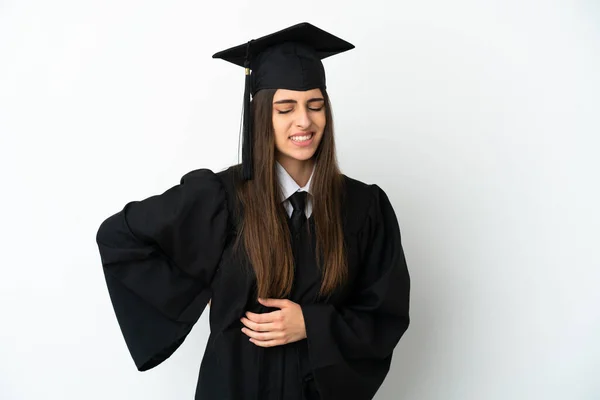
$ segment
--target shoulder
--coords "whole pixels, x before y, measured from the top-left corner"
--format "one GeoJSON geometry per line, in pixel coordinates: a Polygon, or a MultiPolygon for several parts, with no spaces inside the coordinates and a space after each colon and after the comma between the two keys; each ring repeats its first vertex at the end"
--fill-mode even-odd
{"type": "Polygon", "coordinates": [[[387,204],[387,195],[380,186],[374,183],[369,183],[358,180],[342,174],[344,184],[343,187],[343,201],[344,219],[349,230],[353,232],[359,231],[365,224],[367,220],[377,213],[382,205],[382,201],[387,204]]]}
{"type": "Polygon", "coordinates": [[[238,211],[238,202],[236,194],[238,185],[242,181],[241,164],[237,164],[218,171],[205,168],[201,168],[193,170],[185,174],[181,179],[181,184],[186,184],[196,186],[201,186],[210,185],[216,197],[227,204],[227,208],[232,218],[236,219],[239,218],[238,211]]]}
{"type": "Polygon", "coordinates": [[[377,184],[364,182],[350,177],[346,175],[342,174],[344,185],[343,193],[349,205],[352,205],[364,208],[368,208],[382,196],[387,196],[383,189],[377,184]]]}
{"type": "Polygon", "coordinates": [[[344,174],[342,174],[344,184],[344,188],[345,194],[350,194],[353,196],[357,196],[362,199],[369,197],[372,189],[372,184],[367,183],[350,177],[344,174]]]}
{"type": "MultiPolygon", "coordinates": [[[[376,235],[385,235],[393,242],[399,239],[399,227],[397,215],[387,194],[379,185],[372,183],[368,184],[351,178],[345,177],[346,185],[346,201],[347,205],[343,208],[346,214],[346,218],[344,218],[350,232],[357,234],[359,238],[372,238],[376,235]]],[[[370,243],[370,239],[366,239],[365,243],[370,243]]]]}
{"type": "Polygon", "coordinates": [[[232,189],[241,176],[241,164],[231,166],[219,171],[214,171],[207,168],[199,168],[188,172],[183,175],[180,180],[180,184],[185,184],[204,183],[211,182],[220,185],[225,189],[232,189]]]}

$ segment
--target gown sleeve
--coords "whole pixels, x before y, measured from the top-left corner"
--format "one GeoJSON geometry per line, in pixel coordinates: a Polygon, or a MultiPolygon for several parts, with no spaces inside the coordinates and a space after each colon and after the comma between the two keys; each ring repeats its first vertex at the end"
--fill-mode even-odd
{"type": "Polygon", "coordinates": [[[372,395],[382,382],[389,369],[393,350],[409,325],[409,303],[410,279],[401,243],[400,231],[395,213],[385,192],[376,185],[371,185],[372,194],[371,203],[364,222],[358,234],[359,251],[362,263],[350,298],[341,307],[330,304],[311,304],[302,306],[307,335],[309,359],[317,377],[321,376],[322,389],[326,382],[345,380],[349,398],[364,390],[372,395]]]}
{"type": "Polygon", "coordinates": [[[219,177],[210,170],[200,169],[189,173],[182,177],[180,183],[161,194],[126,204],[123,210],[108,218],[101,224],[96,237],[110,298],[123,336],[136,366],[140,372],[156,366],[168,358],[182,343],[205,308],[211,296],[210,286],[226,243],[228,216],[226,194],[219,177]]]}

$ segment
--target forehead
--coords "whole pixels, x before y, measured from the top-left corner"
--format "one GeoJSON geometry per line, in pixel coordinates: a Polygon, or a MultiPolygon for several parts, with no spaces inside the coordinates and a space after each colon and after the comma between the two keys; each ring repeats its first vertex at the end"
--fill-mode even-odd
{"type": "Polygon", "coordinates": [[[305,101],[314,98],[319,98],[323,97],[321,90],[318,88],[305,91],[299,91],[284,89],[277,89],[273,97],[273,101],[278,101],[282,100],[287,99],[295,100],[299,102],[304,100],[305,101]]]}

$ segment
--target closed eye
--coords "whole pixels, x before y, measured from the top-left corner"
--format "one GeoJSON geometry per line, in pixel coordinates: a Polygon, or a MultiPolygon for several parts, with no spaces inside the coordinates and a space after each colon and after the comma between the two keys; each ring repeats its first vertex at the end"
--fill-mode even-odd
{"type": "MultiPolygon", "coordinates": [[[[309,107],[308,109],[311,111],[319,112],[319,111],[323,110],[324,106],[322,106],[318,108],[313,108],[309,107]]],[[[277,110],[278,114],[286,114],[294,110],[292,109],[288,109],[290,110],[277,110]]]]}

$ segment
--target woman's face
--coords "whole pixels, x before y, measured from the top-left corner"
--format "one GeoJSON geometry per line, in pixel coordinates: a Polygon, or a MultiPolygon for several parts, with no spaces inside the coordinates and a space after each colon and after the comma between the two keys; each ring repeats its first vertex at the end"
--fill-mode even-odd
{"type": "Polygon", "coordinates": [[[319,88],[306,91],[298,91],[279,89],[274,93],[272,118],[275,135],[276,157],[280,162],[285,158],[304,161],[313,157],[321,141],[326,123],[325,101],[319,88]]]}

